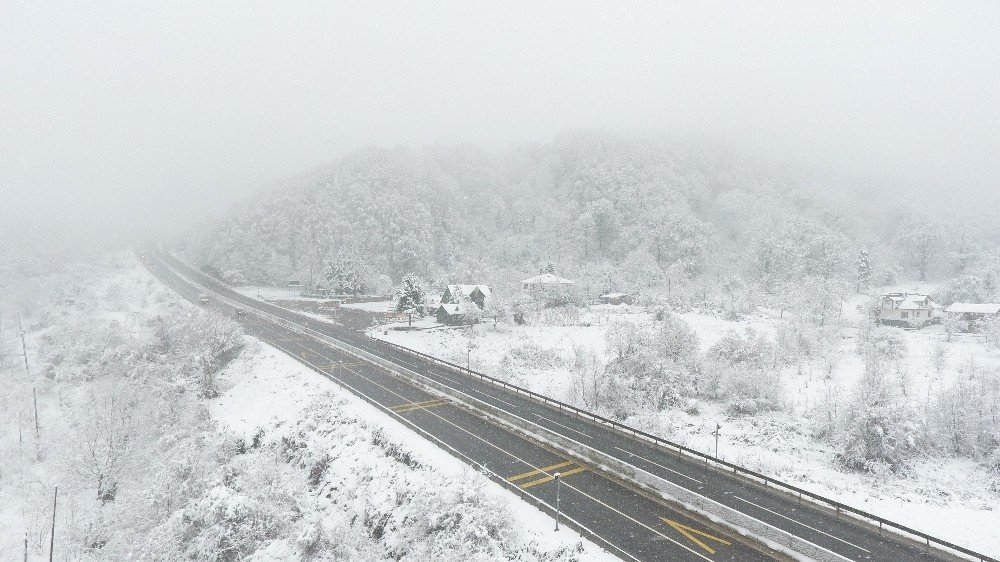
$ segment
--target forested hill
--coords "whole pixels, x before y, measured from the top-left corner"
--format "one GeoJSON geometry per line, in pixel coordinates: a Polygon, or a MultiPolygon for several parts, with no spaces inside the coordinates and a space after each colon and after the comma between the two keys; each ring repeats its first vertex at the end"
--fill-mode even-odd
{"type": "Polygon", "coordinates": [[[855,286],[860,255],[868,248],[872,278],[944,276],[968,267],[985,235],[966,224],[946,225],[943,217],[918,213],[906,204],[853,197],[833,188],[817,188],[800,177],[758,166],[731,152],[654,137],[625,137],[606,134],[575,134],[561,137],[551,143],[490,153],[468,146],[421,149],[363,149],[285,186],[264,193],[220,225],[190,241],[188,250],[196,260],[215,267],[234,283],[283,284],[289,279],[383,292],[405,274],[414,273],[436,286],[448,282],[485,282],[504,287],[550,266],[556,273],[579,280],[594,291],[621,290],[653,295],[685,288],[702,294],[736,284],[771,294],[804,282],[855,286]]]}

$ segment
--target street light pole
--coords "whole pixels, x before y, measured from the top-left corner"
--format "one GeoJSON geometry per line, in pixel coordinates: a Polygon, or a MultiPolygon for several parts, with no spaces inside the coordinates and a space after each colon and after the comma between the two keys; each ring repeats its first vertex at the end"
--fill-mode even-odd
{"type": "Polygon", "coordinates": [[[718,459],[718,444],[719,436],[721,428],[721,424],[716,423],[716,428],[713,434],[715,438],[715,458],[718,459]]]}
{"type": "Polygon", "coordinates": [[[555,530],[558,531],[559,530],[560,508],[560,473],[557,472],[553,475],[556,483],[556,505],[555,530]]]}

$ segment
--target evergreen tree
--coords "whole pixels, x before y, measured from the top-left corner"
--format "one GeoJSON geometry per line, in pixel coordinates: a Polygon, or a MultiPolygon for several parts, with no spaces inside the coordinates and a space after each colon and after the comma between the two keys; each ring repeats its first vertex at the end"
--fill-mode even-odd
{"type": "Polygon", "coordinates": [[[425,293],[421,283],[418,278],[411,274],[407,274],[403,279],[401,285],[396,294],[397,299],[396,310],[400,312],[415,313],[421,315],[426,314],[426,304],[425,293]]]}
{"type": "Polygon", "coordinates": [[[858,280],[858,291],[860,291],[860,286],[863,285],[867,286],[871,279],[873,272],[869,251],[867,247],[862,247],[857,258],[856,264],[856,268],[858,280]]]}

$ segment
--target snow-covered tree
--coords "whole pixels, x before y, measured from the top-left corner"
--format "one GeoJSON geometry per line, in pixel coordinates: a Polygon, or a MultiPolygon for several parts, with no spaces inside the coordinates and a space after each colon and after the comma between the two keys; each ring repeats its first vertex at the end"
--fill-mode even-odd
{"type": "Polygon", "coordinates": [[[887,380],[885,372],[876,367],[866,369],[853,394],[844,416],[844,425],[840,432],[839,438],[841,449],[840,460],[847,467],[874,473],[900,470],[906,461],[916,453],[918,426],[915,415],[899,394],[887,380]]]}
{"type": "Polygon", "coordinates": [[[855,265],[858,284],[858,291],[860,292],[862,286],[868,286],[870,283],[874,272],[868,247],[864,247],[859,250],[855,265]]]}
{"type": "Polygon", "coordinates": [[[328,286],[334,291],[340,294],[357,294],[367,292],[372,284],[371,280],[373,276],[370,270],[356,253],[341,250],[333,259],[328,261],[324,274],[328,286]]]}
{"type": "Polygon", "coordinates": [[[399,312],[413,313],[421,315],[426,314],[426,302],[425,293],[422,282],[415,275],[409,274],[404,276],[401,284],[396,293],[396,310],[399,312]]]}

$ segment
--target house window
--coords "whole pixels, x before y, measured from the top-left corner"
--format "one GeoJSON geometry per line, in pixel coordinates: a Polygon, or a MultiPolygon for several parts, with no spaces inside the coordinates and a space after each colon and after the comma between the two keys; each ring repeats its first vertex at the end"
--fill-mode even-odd
{"type": "Polygon", "coordinates": [[[902,311],[901,314],[901,318],[906,319],[908,318],[908,312],[904,311],[902,311]]]}

